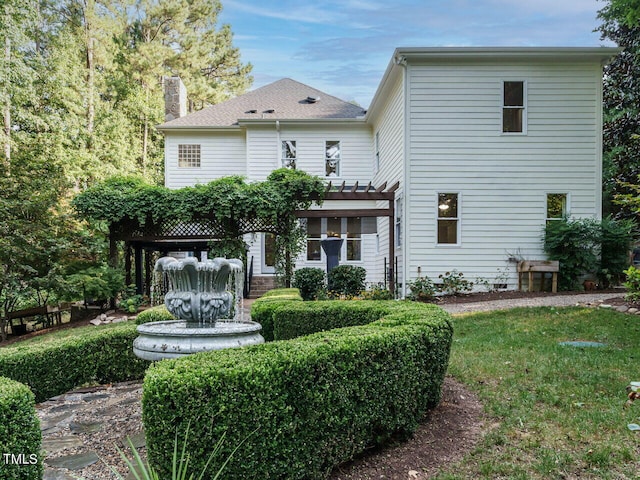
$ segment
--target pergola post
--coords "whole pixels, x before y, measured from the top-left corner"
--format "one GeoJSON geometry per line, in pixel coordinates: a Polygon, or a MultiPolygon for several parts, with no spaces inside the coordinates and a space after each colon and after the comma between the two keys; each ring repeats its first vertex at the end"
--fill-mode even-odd
{"type": "Polygon", "coordinates": [[[138,244],[134,248],[134,262],[135,276],[136,294],[141,295],[143,294],[143,268],[142,249],[138,244]]]}

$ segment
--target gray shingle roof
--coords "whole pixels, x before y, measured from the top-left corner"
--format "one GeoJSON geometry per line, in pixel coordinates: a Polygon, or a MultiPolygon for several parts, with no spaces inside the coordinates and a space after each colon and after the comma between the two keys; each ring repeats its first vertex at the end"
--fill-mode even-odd
{"type": "Polygon", "coordinates": [[[224,127],[237,125],[239,120],[258,119],[271,119],[275,120],[286,119],[353,119],[364,116],[366,112],[362,108],[329,95],[311,87],[288,78],[285,78],[272,83],[237,97],[160,125],[159,129],[198,127],[224,127]],[[314,103],[309,101],[308,98],[320,98],[314,103]]]}

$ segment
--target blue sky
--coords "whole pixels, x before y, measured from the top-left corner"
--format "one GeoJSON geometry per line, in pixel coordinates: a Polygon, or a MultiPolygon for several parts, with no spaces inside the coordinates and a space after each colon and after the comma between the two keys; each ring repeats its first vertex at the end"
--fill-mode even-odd
{"type": "Polygon", "coordinates": [[[396,46],[397,47],[466,46],[598,46],[604,44],[593,30],[598,26],[597,11],[605,6],[604,1],[592,0],[315,0],[308,2],[285,0],[222,0],[223,10],[218,22],[230,24],[234,35],[234,44],[241,49],[242,61],[253,63],[254,89],[284,77],[289,77],[346,100],[354,100],[367,109],[396,46]]]}

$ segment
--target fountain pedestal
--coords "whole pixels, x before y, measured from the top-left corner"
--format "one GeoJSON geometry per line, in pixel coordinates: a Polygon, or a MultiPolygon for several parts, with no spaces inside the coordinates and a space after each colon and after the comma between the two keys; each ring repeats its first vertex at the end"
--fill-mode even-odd
{"type": "Polygon", "coordinates": [[[139,335],[134,342],[134,353],[139,357],[146,360],[155,361],[167,358],[179,358],[183,356],[206,351],[240,347],[264,343],[264,339],[260,333],[261,325],[253,321],[232,322],[218,321],[215,327],[202,327],[192,328],[184,321],[171,321],[153,322],[138,326],[137,330],[139,335]]]}
{"type": "Polygon", "coordinates": [[[179,319],[174,321],[151,322],[137,327],[139,335],[134,341],[133,348],[135,355],[143,359],[153,361],[169,358],[177,358],[199,352],[232,348],[264,343],[264,338],[260,335],[261,324],[243,319],[239,301],[232,307],[233,299],[242,299],[242,282],[236,282],[236,291],[232,294],[225,290],[230,273],[242,274],[242,262],[238,260],[228,260],[221,258],[200,262],[192,257],[181,260],[170,257],[163,257],[156,262],[155,270],[162,272],[170,287],[165,297],[166,308],[179,319]],[[225,318],[233,312],[232,318],[225,318]]]}

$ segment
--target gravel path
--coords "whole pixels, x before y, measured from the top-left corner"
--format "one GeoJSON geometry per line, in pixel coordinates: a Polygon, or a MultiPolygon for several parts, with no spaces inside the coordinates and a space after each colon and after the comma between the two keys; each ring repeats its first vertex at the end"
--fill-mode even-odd
{"type": "Polygon", "coordinates": [[[618,295],[614,293],[584,293],[586,294],[568,295],[553,295],[534,297],[509,299],[480,302],[449,304],[444,304],[440,307],[452,314],[500,310],[519,307],[557,306],[594,305],[601,304],[613,298],[622,297],[622,294],[618,295]]]}

